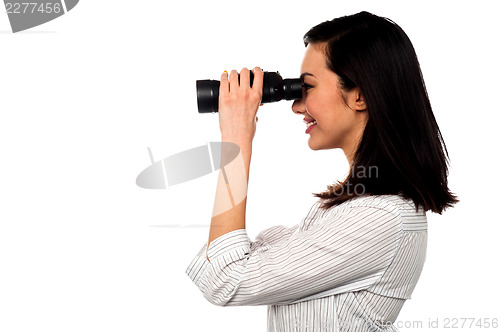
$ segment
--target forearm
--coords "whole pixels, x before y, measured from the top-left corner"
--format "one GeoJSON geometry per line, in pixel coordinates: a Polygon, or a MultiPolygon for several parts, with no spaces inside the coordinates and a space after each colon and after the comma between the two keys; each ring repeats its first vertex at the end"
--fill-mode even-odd
{"type": "Polygon", "coordinates": [[[253,86],[250,86],[250,71],[244,67],[238,76],[237,70],[231,70],[230,81],[226,71],[221,76],[219,95],[219,123],[222,137],[221,162],[213,213],[211,223],[207,248],[207,253],[211,242],[219,237],[232,231],[245,228],[246,198],[252,149],[252,141],[255,134],[257,118],[256,114],[262,97],[263,73],[261,69],[257,67],[253,69],[254,75],[253,86]],[[231,160],[234,157],[234,144],[239,146],[239,153],[237,157],[231,160]],[[223,144],[228,141],[233,144],[223,144]]]}
{"type": "Polygon", "coordinates": [[[228,163],[225,161],[224,144],[222,145],[221,164],[215,197],[213,215],[211,221],[208,244],[207,249],[211,241],[229,232],[239,229],[245,229],[246,202],[246,198],[252,149],[252,142],[238,142],[233,139],[227,139],[223,138],[223,141],[230,141],[236,143],[240,147],[240,151],[238,155],[232,162],[228,163]]]}

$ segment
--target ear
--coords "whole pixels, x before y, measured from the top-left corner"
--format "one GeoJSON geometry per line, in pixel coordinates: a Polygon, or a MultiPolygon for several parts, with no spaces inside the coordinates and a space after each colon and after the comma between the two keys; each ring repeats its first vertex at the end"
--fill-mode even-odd
{"type": "Polygon", "coordinates": [[[367,107],[365,101],[364,97],[359,88],[355,88],[352,92],[353,101],[352,99],[353,105],[353,109],[357,111],[365,111],[367,107]]]}

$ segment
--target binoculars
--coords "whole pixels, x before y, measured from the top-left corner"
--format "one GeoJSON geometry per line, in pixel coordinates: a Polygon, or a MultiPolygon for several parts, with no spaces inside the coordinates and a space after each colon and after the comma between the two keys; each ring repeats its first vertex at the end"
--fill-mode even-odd
{"type": "MultiPolygon", "coordinates": [[[[262,103],[269,103],[279,101],[283,99],[288,100],[297,100],[302,98],[302,83],[300,78],[294,79],[282,79],[281,75],[277,72],[264,72],[263,85],[262,103]]],[[[218,112],[219,93],[220,81],[214,80],[197,80],[196,83],[197,94],[198,112],[201,113],[213,113],[218,112]]],[[[250,86],[252,86],[254,77],[253,72],[250,71],[250,86]]]]}

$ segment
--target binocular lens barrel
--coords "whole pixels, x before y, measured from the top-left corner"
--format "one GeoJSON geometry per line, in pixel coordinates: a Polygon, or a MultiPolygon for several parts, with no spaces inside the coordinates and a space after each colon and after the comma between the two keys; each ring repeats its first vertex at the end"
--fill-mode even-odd
{"type": "MultiPolygon", "coordinates": [[[[297,100],[302,98],[302,84],[300,79],[283,79],[278,72],[264,72],[262,103],[276,102],[283,99],[288,100],[297,100]]],[[[198,109],[198,113],[213,113],[218,112],[219,90],[220,82],[216,80],[197,80],[196,82],[198,109]]],[[[252,87],[253,81],[253,73],[250,71],[250,84],[252,87]]]]}

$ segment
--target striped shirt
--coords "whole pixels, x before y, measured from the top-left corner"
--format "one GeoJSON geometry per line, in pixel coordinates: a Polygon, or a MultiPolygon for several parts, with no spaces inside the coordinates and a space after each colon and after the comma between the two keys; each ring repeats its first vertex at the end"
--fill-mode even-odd
{"type": "Polygon", "coordinates": [[[409,299],[418,280],[424,263],[427,240],[427,218],[422,208],[416,211],[414,203],[397,195],[360,196],[326,210],[319,209],[320,199],[315,203],[307,215],[299,224],[292,227],[275,226],[262,231],[252,243],[243,228],[225,234],[212,241],[208,250],[209,263],[206,258],[207,253],[205,244],[185,271],[210,303],[221,306],[268,305],[268,331],[371,331],[398,331],[393,325],[406,299],[409,299]]]}

